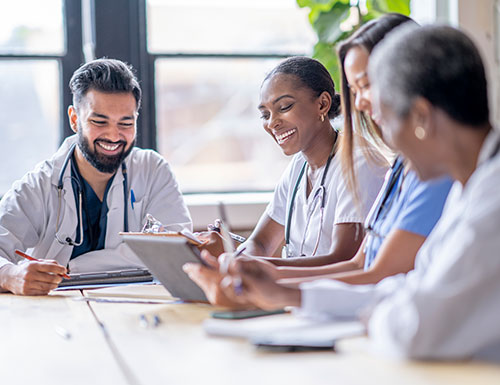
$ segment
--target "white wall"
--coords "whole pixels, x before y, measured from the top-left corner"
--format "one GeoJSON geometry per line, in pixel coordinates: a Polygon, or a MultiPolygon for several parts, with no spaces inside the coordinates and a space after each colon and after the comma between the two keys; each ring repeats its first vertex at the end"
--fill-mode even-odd
{"type": "Polygon", "coordinates": [[[500,68],[499,63],[500,41],[499,34],[500,10],[500,0],[411,0],[411,15],[417,22],[424,24],[436,22],[445,23],[465,30],[478,46],[486,66],[489,88],[490,109],[492,122],[500,128],[500,110],[499,105],[500,99],[500,68]]]}

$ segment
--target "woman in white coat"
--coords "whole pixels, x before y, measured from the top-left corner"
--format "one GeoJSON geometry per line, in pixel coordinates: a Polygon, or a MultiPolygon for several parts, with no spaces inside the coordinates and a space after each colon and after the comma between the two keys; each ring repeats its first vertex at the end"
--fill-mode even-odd
{"type": "MultiPolygon", "coordinates": [[[[500,227],[500,196],[496,190],[500,184],[500,134],[490,126],[485,72],[478,50],[466,35],[454,28],[442,26],[428,26],[418,29],[408,25],[392,33],[373,53],[369,68],[375,118],[387,129],[389,141],[409,159],[422,181],[448,174],[455,180],[440,220],[417,254],[415,270],[407,274],[388,278],[374,286],[353,286],[329,280],[325,280],[302,284],[300,290],[279,286],[254,264],[246,264],[244,260],[236,261],[231,267],[232,275],[243,279],[243,296],[259,307],[299,306],[303,315],[315,317],[355,316],[363,307],[373,308],[367,329],[377,348],[387,353],[404,357],[449,359],[467,357],[500,358],[500,313],[497,306],[500,293],[500,239],[497,232],[500,227]]],[[[226,295],[234,295],[234,286],[228,285],[226,295]]]]}

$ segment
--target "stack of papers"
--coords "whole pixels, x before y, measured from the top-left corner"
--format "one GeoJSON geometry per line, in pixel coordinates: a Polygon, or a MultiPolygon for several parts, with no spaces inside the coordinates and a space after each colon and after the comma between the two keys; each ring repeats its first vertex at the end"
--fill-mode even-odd
{"type": "Polygon", "coordinates": [[[322,348],[333,347],[336,341],[342,338],[353,337],[365,334],[365,327],[360,321],[321,321],[302,318],[289,314],[282,314],[251,319],[239,320],[231,320],[209,319],[204,321],[203,325],[205,332],[210,335],[242,338],[249,339],[253,344],[267,346],[280,346],[315,347],[322,348]]]}

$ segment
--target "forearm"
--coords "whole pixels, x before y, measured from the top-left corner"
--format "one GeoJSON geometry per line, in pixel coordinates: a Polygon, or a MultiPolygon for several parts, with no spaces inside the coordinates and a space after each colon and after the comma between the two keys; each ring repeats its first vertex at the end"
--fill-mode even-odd
{"type": "Polygon", "coordinates": [[[379,271],[373,270],[364,271],[366,270],[356,270],[354,271],[348,271],[341,273],[334,274],[329,276],[330,278],[350,284],[358,285],[359,284],[375,284],[379,282],[383,279],[390,276],[379,271]]]}
{"type": "Polygon", "coordinates": [[[289,278],[295,278],[316,276],[329,275],[338,273],[347,272],[360,269],[359,262],[358,264],[356,260],[352,259],[351,260],[322,266],[301,267],[291,266],[278,266],[276,270],[277,271],[278,279],[289,278]]]}
{"type": "Polygon", "coordinates": [[[362,250],[361,246],[363,239],[359,229],[360,223],[343,223],[341,224],[335,225],[332,237],[331,251],[330,254],[317,256],[296,257],[283,259],[269,259],[269,261],[278,266],[305,267],[315,267],[338,263],[349,260],[359,253],[358,250],[362,250]]]}
{"type": "Polygon", "coordinates": [[[3,264],[5,265],[0,266],[0,292],[9,292],[8,285],[8,281],[10,277],[10,272],[11,266],[14,266],[10,263],[3,264]]]}
{"type": "MultiPolygon", "coordinates": [[[[273,253],[268,251],[266,247],[260,242],[254,239],[250,238],[248,240],[241,244],[238,248],[239,249],[245,248],[244,254],[246,255],[253,256],[265,256],[270,255],[273,253]]],[[[267,258],[267,256],[265,259],[273,260],[278,258],[271,258],[273,257],[267,258]]]]}
{"type": "Polygon", "coordinates": [[[278,266],[301,267],[315,267],[327,265],[341,262],[346,260],[346,256],[333,253],[329,255],[306,257],[280,258],[265,258],[269,261],[278,266]]]}
{"type": "Polygon", "coordinates": [[[273,300],[273,306],[270,306],[269,309],[278,308],[283,308],[287,306],[301,307],[301,300],[302,294],[300,289],[296,288],[288,288],[284,287],[280,290],[275,292],[273,300]]]}
{"type": "Polygon", "coordinates": [[[376,284],[388,276],[380,272],[371,270],[369,271],[365,271],[361,269],[355,269],[355,265],[353,264],[354,269],[350,271],[338,272],[335,273],[329,272],[327,267],[323,268],[297,269],[294,270],[290,268],[284,270],[278,269],[279,273],[279,279],[282,279],[281,283],[295,287],[301,283],[321,279],[329,279],[355,285],[370,284],[376,284]],[[292,272],[297,272],[294,276],[292,272]]]}

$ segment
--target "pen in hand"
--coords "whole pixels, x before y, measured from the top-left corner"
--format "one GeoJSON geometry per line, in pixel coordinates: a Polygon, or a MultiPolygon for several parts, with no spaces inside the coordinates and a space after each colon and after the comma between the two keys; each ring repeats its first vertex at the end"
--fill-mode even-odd
{"type": "MultiPolygon", "coordinates": [[[[18,255],[26,259],[31,261],[42,262],[42,260],[40,260],[31,256],[28,255],[21,251],[16,249],[15,252],[18,255]]],[[[67,274],[62,274],[63,277],[67,279],[68,279],[72,278],[67,274]]]]}
{"type": "Polygon", "coordinates": [[[244,247],[236,251],[231,254],[226,254],[226,258],[223,259],[220,264],[220,270],[219,268],[220,273],[225,274],[227,274],[229,266],[232,260],[233,260],[242,254],[246,249],[246,247],[244,247]]]}

